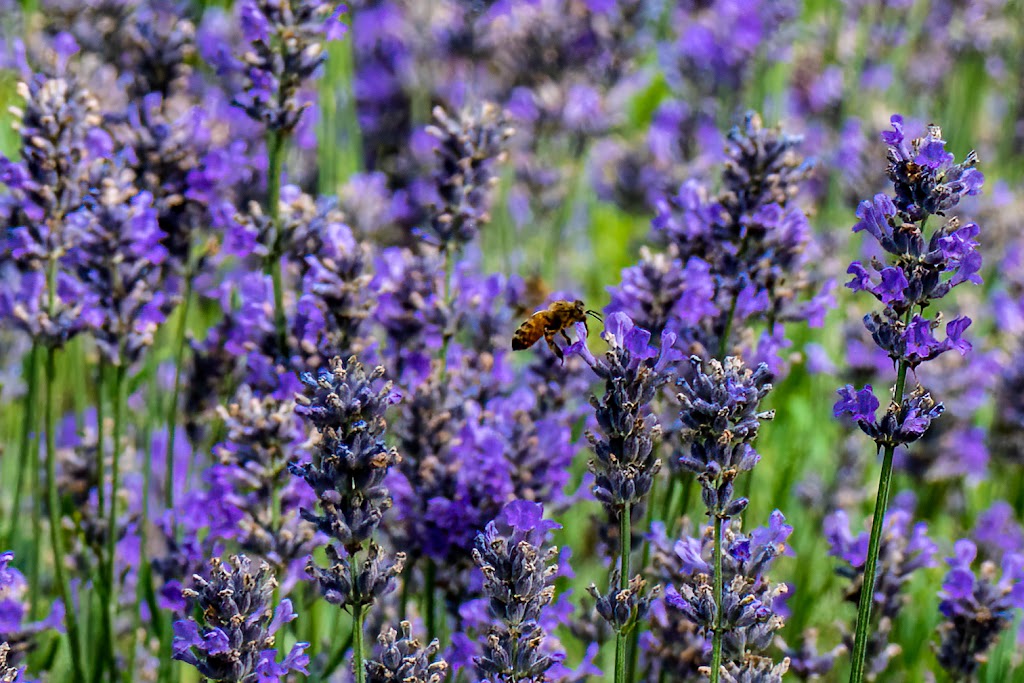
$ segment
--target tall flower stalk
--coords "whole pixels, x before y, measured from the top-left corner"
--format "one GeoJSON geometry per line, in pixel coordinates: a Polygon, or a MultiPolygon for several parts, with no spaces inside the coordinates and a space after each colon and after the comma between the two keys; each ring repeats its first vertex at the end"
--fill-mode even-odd
{"type": "Polygon", "coordinates": [[[389,469],[401,461],[397,451],[384,443],[385,410],[399,399],[389,382],[381,381],[384,371],[381,366],[369,372],[353,357],[346,361],[336,358],[315,378],[307,372],[301,378],[306,387],[305,393],[297,397],[296,412],[313,425],[320,435],[312,463],[290,465],[291,471],[309,484],[318,498],[320,513],[302,509],[301,515],[332,541],[325,549],[330,565],[319,567],[311,558],[306,569],[327,601],[352,613],[352,663],[357,683],[366,683],[364,624],[368,609],[378,598],[394,589],[395,579],[402,571],[406,555],[400,552],[390,559],[372,539],[385,511],[391,507],[392,499],[384,481],[389,469]]]}
{"type": "Polygon", "coordinates": [[[308,103],[302,103],[299,94],[302,87],[327,59],[322,41],[342,37],[346,28],[337,20],[345,5],[334,9],[331,3],[320,0],[288,0],[282,3],[265,0],[245,0],[239,7],[241,26],[247,45],[241,61],[246,80],[245,90],[237,94],[235,101],[251,118],[265,125],[268,164],[266,206],[272,229],[265,262],[265,272],[273,282],[274,320],[279,354],[286,354],[287,323],[284,305],[284,284],[281,263],[285,241],[280,224],[281,177],[288,140],[294,132],[308,103]]]}
{"type": "Polygon", "coordinates": [[[759,404],[772,388],[772,375],[765,363],[750,371],[739,358],[726,358],[724,365],[716,360],[709,361],[710,372],[704,370],[704,364],[700,357],[694,355],[690,360],[693,370],[692,378],[681,383],[682,390],[678,397],[682,407],[680,417],[683,427],[682,437],[684,450],[679,462],[683,469],[696,475],[702,491],[702,498],[713,526],[713,556],[712,567],[714,614],[710,676],[713,683],[721,680],[723,641],[726,636],[723,626],[725,589],[723,568],[724,524],[744,511],[749,501],[744,497],[734,497],[734,482],[739,472],[752,470],[760,458],[752,445],[757,436],[761,421],[774,418],[774,412],[759,412],[759,404]]]}
{"type": "Polygon", "coordinates": [[[612,574],[608,592],[603,595],[592,585],[590,591],[597,601],[597,611],[616,631],[615,683],[625,683],[630,659],[628,635],[649,610],[651,599],[658,589],[648,592],[641,576],[632,577],[630,563],[632,536],[631,514],[649,495],[662,462],[655,457],[654,443],[660,438],[660,427],[648,408],[658,391],[675,373],[671,363],[681,355],[673,349],[674,335],[667,331],[662,334],[660,350],[650,345],[651,333],[637,326],[623,313],[615,313],[608,317],[602,336],[610,347],[603,360],[595,358],[586,347],[585,325],[578,325],[579,341],[569,347],[567,352],[579,354],[605,383],[604,397],[591,399],[601,435],[586,433],[596,456],[587,465],[595,477],[593,494],[604,506],[612,522],[618,521],[619,564],[612,574]]]}
{"type": "MultiPolygon", "coordinates": [[[[44,350],[43,426],[46,436],[46,489],[36,491],[37,511],[47,502],[55,578],[67,611],[67,630],[73,681],[84,682],[79,626],[71,597],[70,581],[66,573],[61,501],[56,482],[56,354],[82,327],[81,284],[67,271],[68,254],[75,249],[78,234],[68,226],[69,217],[81,209],[88,182],[88,165],[95,152],[90,135],[100,123],[97,100],[70,77],[37,75],[19,85],[19,93],[25,102],[16,127],[21,137],[20,163],[0,157],[0,174],[13,199],[3,220],[7,239],[2,259],[16,272],[16,282],[0,296],[0,311],[44,350]]],[[[41,558],[37,554],[33,564],[33,578],[37,577],[41,558]]]]}
{"type": "Polygon", "coordinates": [[[874,258],[867,265],[855,260],[846,271],[853,276],[847,288],[871,293],[884,308],[864,316],[864,323],[876,344],[889,356],[898,370],[890,404],[881,418],[875,417],[880,404],[869,385],[857,391],[850,384],[839,390],[840,399],[833,408],[836,417],[848,413],[874,442],[883,456],[859,603],[850,677],[851,683],[860,683],[864,678],[876,573],[883,525],[887,509],[895,449],[920,439],[944,407],[919,387],[907,393],[908,372],[952,348],[964,355],[972,346],[961,336],[972,321],[965,317],[953,319],[945,325],[946,338],[940,342],[932,332],[940,326],[941,315],[928,320],[923,314],[928,306],[964,282],[980,283],[981,257],[977,250],[978,225],[962,225],[958,218],[946,216],[964,196],[979,194],[984,176],[975,168],[978,158],[972,151],[961,164],[954,164],[953,155],[946,151],[939,126],[929,126],[924,137],[907,139],[901,115],[891,117],[892,131],[881,134],[887,145],[887,174],[893,185],[893,197],[881,193],[859,205],[854,232],[866,232],[876,239],[886,254],[886,262],[874,258]],[[944,222],[926,234],[926,224],[934,215],[944,222]]]}

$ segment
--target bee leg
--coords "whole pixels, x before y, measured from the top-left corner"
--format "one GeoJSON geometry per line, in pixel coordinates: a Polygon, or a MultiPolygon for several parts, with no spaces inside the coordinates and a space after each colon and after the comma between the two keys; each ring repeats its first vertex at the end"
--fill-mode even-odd
{"type": "Polygon", "coordinates": [[[589,337],[589,328],[585,316],[582,322],[583,322],[584,327],[586,336],[589,337]]]}
{"type": "Polygon", "coordinates": [[[552,351],[555,355],[561,362],[564,366],[564,355],[562,351],[555,342],[553,332],[551,333],[545,334],[545,340],[552,351]]]}
{"type": "Polygon", "coordinates": [[[565,330],[560,330],[562,336],[569,345],[573,343],[571,339],[568,335],[565,330]]]}

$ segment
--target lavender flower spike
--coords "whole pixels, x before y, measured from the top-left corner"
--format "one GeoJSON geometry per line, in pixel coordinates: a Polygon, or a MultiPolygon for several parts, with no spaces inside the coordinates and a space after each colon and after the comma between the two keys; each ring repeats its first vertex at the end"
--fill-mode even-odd
{"type": "Polygon", "coordinates": [[[251,681],[279,681],[291,671],[307,674],[308,657],[303,653],[309,643],[296,643],[281,663],[276,661],[277,651],[273,649],[276,630],[296,617],[289,600],[282,600],[275,610],[270,603],[277,582],[270,573],[270,566],[263,562],[255,571],[246,556],[231,556],[228,568],[217,557],[210,561],[211,573],[209,580],[195,575],[196,588],[182,591],[183,595],[194,602],[194,612],[202,616],[202,625],[192,618],[174,622],[173,658],[192,664],[205,678],[224,683],[241,683],[251,681]]]}
{"type": "Polygon", "coordinates": [[[449,667],[443,659],[435,658],[440,649],[439,642],[435,639],[424,648],[412,635],[412,626],[407,620],[400,623],[402,634],[400,638],[394,629],[386,628],[378,638],[381,650],[377,658],[366,663],[366,683],[443,683],[449,667]]]}
{"type": "Polygon", "coordinates": [[[342,37],[345,26],[339,22],[339,16],[346,7],[322,0],[243,0],[239,5],[240,24],[249,48],[240,56],[247,82],[245,89],[236,95],[236,102],[253,119],[263,123],[271,130],[288,133],[294,130],[309,103],[300,103],[299,91],[304,82],[310,79],[326,59],[323,41],[342,37]]]}
{"type": "Polygon", "coordinates": [[[541,649],[546,635],[540,623],[542,609],[552,601],[554,594],[554,580],[558,571],[556,547],[545,549],[547,532],[561,527],[556,523],[544,520],[542,505],[519,499],[508,504],[496,520],[489,523],[483,533],[477,536],[473,556],[475,562],[484,574],[484,593],[488,597],[489,613],[494,620],[484,643],[484,654],[475,659],[478,674],[485,680],[509,680],[538,683],[546,680],[545,673],[556,661],[541,649]]]}
{"type": "Polygon", "coordinates": [[[939,609],[946,619],[939,627],[942,641],[936,657],[943,668],[958,680],[973,680],[980,664],[986,660],[985,654],[1001,633],[1013,624],[1015,611],[1024,608],[1024,556],[1016,553],[1008,553],[1003,557],[1001,578],[997,579],[996,565],[992,562],[983,562],[977,574],[970,568],[977,554],[975,543],[963,538],[955,544],[953,557],[946,559],[951,569],[944,580],[939,609]]]}
{"type": "Polygon", "coordinates": [[[746,508],[748,502],[745,498],[733,499],[734,481],[739,472],[752,470],[760,458],[751,445],[757,435],[761,421],[774,419],[774,411],[758,411],[759,404],[772,388],[772,375],[765,363],[752,370],[747,368],[739,358],[726,357],[724,365],[715,359],[709,362],[710,372],[705,371],[700,357],[694,356],[690,359],[695,378],[679,383],[683,390],[677,395],[682,407],[679,416],[685,428],[681,435],[684,445],[684,454],[679,458],[682,468],[696,474],[701,485],[703,498],[709,514],[725,520],[737,515],[746,508]]]}
{"type": "Polygon", "coordinates": [[[941,313],[929,320],[922,313],[954,288],[967,282],[980,284],[979,226],[972,224],[962,225],[958,218],[945,216],[965,196],[979,194],[984,178],[975,167],[979,160],[973,150],[961,164],[954,164],[938,126],[929,126],[924,137],[907,140],[901,115],[891,116],[892,131],[881,134],[887,148],[887,174],[893,183],[894,196],[880,194],[859,204],[854,232],[866,232],[878,242],[886,259],[873,258],[868,266],[854,261],[847,271],[853,276],[846,286],[853,290],[869,292],[881,305],[881,309],[864,316],[864,323],[876,345],[892,359],[898,373],[890,404],[882,418],[874,416],[878,405],[868,388],[857,391],[850,385],[840,391],[840,400],[834,407],[835,416],[850,413],[884,456],[864,570],[864,586],[860,595],[850,683],[864,681],[870,643],[875,639],[870,629],[875,579],[896,446],[919,440],[945,408],[922,389],[906,392],[907,372],[951,349],[965,355],[972,346],[962,335],[971,323],[969,317],[955,318],[945,325],[945,340],[938,340],[933,333],[939,326],[941,313]],[[926,234],[926,224],[933,215],[945,221],[926,234]]]}

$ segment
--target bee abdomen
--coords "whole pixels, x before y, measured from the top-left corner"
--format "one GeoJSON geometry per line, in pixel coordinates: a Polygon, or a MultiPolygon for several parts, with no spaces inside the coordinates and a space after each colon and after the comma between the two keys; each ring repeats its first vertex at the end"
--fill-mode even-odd
{"type": "Polygon", "coordinates": [[[531,346],[525,340],[521,338],[517,335],[512,337],[511,347],[513,351],[523,350],[531,346]]]}

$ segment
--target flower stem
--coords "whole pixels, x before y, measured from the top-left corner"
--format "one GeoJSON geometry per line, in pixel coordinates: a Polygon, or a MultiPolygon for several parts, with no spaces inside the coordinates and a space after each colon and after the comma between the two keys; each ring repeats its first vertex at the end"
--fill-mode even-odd
{"type": "Polygon", "coordinates": [[[56,380],[56,348],[48,347],[46,354],[45,371],[46,375],[44,409],[44,416],[46,436],[46,460],[47,494],[51,543],[53,552],[55,578],[60,590],[65,609],[65,615],[72,670],[72,680],[76,683],[84,683],[79,633],[76,608],[72,600],[70,586],[64,567],[66,554],[63,540],[61,518],[61,502],[57,487],[56,475],[56,440],[55,435],[56,423],[54,409],[54,392],[56,380]]]}
{"type": "Polygon", "coordinates": [[[427,561],[424,574],[424,614],[426,623],[427,637],[428,642],[437,637],[437,627],[435,598],[436,582],[436,563],[432,558],[428,558],[427,561]]]}
{"type": "MultiPolygon", "coordinates": [[[[444,303],[446,315],[451,315],[452,309],[452,286],[451,288],[453,261],[450,245],[445,245],[444,250],[444,303]]],[[[446,320],[445,328],[442,332],[442,343],[440,351],[440,361],[441,365],[440,376],[440,384],[444,385],[447,375],[448,365],[448,351],[452,334],[450,327],[450,320],[446,320]]]]}
{"type": "Polygon", "coordinates": [[[122,434],[124,419],[126,364],[122,353],[120,363],[115,369],[113,390],[114,407],[112,442],[111,488],[108,518],[105,556],[107,573],[106,579],[109,620],[107,635],[107,657],[112,677],[116,676],[117,667],[116,663],[114,626],[118,604],[116,586],[116,559],[118,491],[120,476],[120,463],[122,434]]]}
{"type": "MultiPolygon", "coordinates": [[[[619,591],[628,590],[630,567],[631,533],[630,506],[626,503],[620,513],[620,570],[619,591]]],[[[628,630],[628,626],[617,631],[616,638],[615,683],[627,683],[627,668],[629,659],[628,652],[629,648],[628,639],[628,630]]]]}
{"type": "MultiPolygon", "coordinates": [[[[39,348],[34,342],[26,361],[25,373],[27,386],[19,444],[19,454],[13,503],[10,512],[10,523],[0,548],[10,548],[16,531],[16,522],[20,517],[22,486],[25,473],[31,460],[33,474],[28,480],[33,486],[38,480],[38,459],[32,457],[34,443],[31,438],[32,430],[36,425],[35,407],[37,402],[38,380],[39,348]]],[[[37,616],[39,561],[38,552],[39,542],[34,542],[35,558],[31,565],[30,596],[30,618],[34,620],[37,616]]],[[[32,504],[32,525],[33,539],[40,539],[41,524],[39,500],[36,487],[33,491],[32,504]]]]}
{"type": "Polygon", "coordinates": [[[714,525],[714,546],[713,569],[714,573],[713,580],[714,599],[716,607],[715,624],[712,643],[712,656],[710,676],[711,683],[718,683],[720,676],[720,671],[722,656],[722,641],[723,637],[722,622],[722,607],[724,595],[724,580],[722,568],[722,549],[723,521],[721,517],[716,514],[714,525]]]}
{"type": "Polygon", "coordinates": [[[190,271],[186,276],[184,296],[180,313],[181,317],[175,336],[175,372],[170,404],[167,417],[167,447],[165,461],[164,502],[167,510],[173,510],[174,488],[174,454],[176,438],[179,399],[188,319],[191,305],[193,286],[193,278],[190,271]]]}
{"type": "MultiPolygon", "coordinates": [[[[863,583],[860,594],[855,634],[855,641],[851,661],[850,683],[861,683],[864,678],[872,609],[876,569],[880,548],[881,533],[887,508],[892,475],[894,447],[891,443],[885,447],[874,511],[868,549],[864,569],[863,583]]],[[[893,399],[902,403],[908,368],[907,362],[900,360],[898,368],[898,373],[893,399]]]]}
{"type": "Polygon", "coordinates": [[[287,354],[287,339],[286,320],[283,301],[283,284],[281,266],[283,243],[279,222],[281,182],[285,136],[284,132],[273,130],[268,134],[267,211],[272,225],[273,235],[266,264],[266,272],[271,276],[273,284],[275,329],[277,334],[279,353],[287,354]]]}
{"type": "Polygon", "coordinates": [[[366,679],[364,661],[364,634],[365,606],[358,605],[353,608],[353,631],[352,635],[353,651],[353,664],[356,683],[364,683],[366,679]]]}

